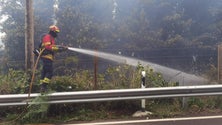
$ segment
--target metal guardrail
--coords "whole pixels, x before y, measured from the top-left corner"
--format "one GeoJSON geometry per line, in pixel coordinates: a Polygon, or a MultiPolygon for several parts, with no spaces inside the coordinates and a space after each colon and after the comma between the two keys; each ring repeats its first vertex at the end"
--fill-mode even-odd
{"type": "MultiPolygon", "coordinates": [[[[133,89],[129,89],[107,90],[86,91],[66,92],[58,92],[46,95],[48,98],[48,102],[34,102],[37,103],[73,103],[90,102],[105,101],[126,100],[146,99],[153,98],[164,98],[181,97],[200,96],[221,95],[222,95],[222,85],[202,85],[200,86],[189,86],[167,87],[155,88],[133,89]]],[[[7,95],[0,95],[0,106],[6,106],[21,105],[32,104],[34,103],[30,101],[32,100],[27,100],[28,96],[28,94],[11,94],[7,95]]],[[[30,99],[34,99],[36,97],[41,96],[41,94],[37,93],[30,95],[30,99]]]]}

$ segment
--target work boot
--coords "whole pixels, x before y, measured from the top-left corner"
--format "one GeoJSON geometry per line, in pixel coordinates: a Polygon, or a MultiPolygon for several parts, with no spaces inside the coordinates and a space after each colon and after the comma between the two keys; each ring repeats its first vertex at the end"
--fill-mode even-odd
{"type": "Polygon", "coordinates": [[[43,83],[41,84],[40,93],[46,93],[48,88],[47,89],[48,84],[47,83],[43,83]]]}

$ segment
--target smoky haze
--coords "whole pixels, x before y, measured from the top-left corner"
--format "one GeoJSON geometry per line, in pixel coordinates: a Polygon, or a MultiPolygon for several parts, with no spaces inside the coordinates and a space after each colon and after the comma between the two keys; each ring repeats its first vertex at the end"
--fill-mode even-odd
{"type": "Polygon", "coordinates": [[[190,74],[177,70],[170,68],[166,67],[156,64],[150,62],[127,57],[119,55],[112,54],[96,51],[89,50],[77,48],[69,48],[71,47],[67,48],[72,51],[81,53],[93,56],[95,56],[119,63],[126,64],[136,67],[139,63],[145,67],[148,66],[154,70],[156,72],[160,72],[163,76],[166,81],[171,82],[177,82],[181,84],[182,85],[202,85],[207,83],[208,81],[207,79],[203,78],[190,74]]]}
{"type": "MultiPolygon", "coordinates": [[[[217,45],[220,44],[222,33],[222,24],[221,26],[222,12],[221,10],[222,4],[221,0],[101,0],[39,0],[34,1],[35,27],[35,46],[38,46],[38,42],[42,33],[48,32],[48,26],[52,24],[56,24],[61,28],[61,33],[59,34],[58,43],[67,45],[71,47],[76,47],[101,50],[103,51],[130,57],[136,58],[176,69],[197,75],[202,75],[209,71],[211,67],[217,67],[217,45]]],[[[7,37],[3,41],[7,50],[7,55],[9,60],[16,60],[20,61],[24,59],[23,52],[15,52],[15,50],[10,48],[19,48],[20,50],[24,50],[24,37],[22,32],[24,24],[24,2],[19,0],[15,0],[20,2],[18,2],[3,4],[2,13],[10,15],[8,20],[2,23],[2,31],[6,33],[7,37]],[[13,26],[17,28],[14,30],[10,30],[13,26]]],[[[77,55],[84,58],[88,58],[81,55],[77,55]]],[[[80,63],[87,65],[83,62],[80,63]]],[[[62,55],[63,57],[67,55],[62,55]]]]}

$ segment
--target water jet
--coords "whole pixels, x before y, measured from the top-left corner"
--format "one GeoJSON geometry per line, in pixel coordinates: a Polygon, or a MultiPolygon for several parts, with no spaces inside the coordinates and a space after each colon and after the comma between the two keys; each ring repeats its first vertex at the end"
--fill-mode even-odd
{"type": "Polygon", "coordinates": [[[127,64],[133,66],[137,66],[139,63],[144,66],[148,66],[152,68],[154,71],[155,72],[159,72],[162,74],[164,79],[169,82],[179,82],[181,86],[182,85],[203,85],[207,83],[208,81],[208,80],[202,77],[191,74],[186,73],[175,69],[159,65],[151,62],[145,61],[138,59],[127,57],[121,55],[117,55],[103,52],[97,51],[96,52],[91,50],[79,48],[68,47],[69,50],[88,55],[95,56],[108,60],[119,63],[127,64]]]}

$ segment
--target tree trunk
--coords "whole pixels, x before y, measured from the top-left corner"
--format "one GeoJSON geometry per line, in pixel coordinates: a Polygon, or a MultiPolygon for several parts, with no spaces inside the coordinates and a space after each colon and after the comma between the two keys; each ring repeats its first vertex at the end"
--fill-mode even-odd
{"type": "Polygon", "coordinates": [[[34,56],[32,52],[34,48],[34,22],[33,9],[32,5],[33,1],[31,0],[26,0],[26,5],[25,26],[25,32],[26,30],[25,35],[25,70],[28,71],[28,70],[33,68],[34,66],[34,56]]]}

